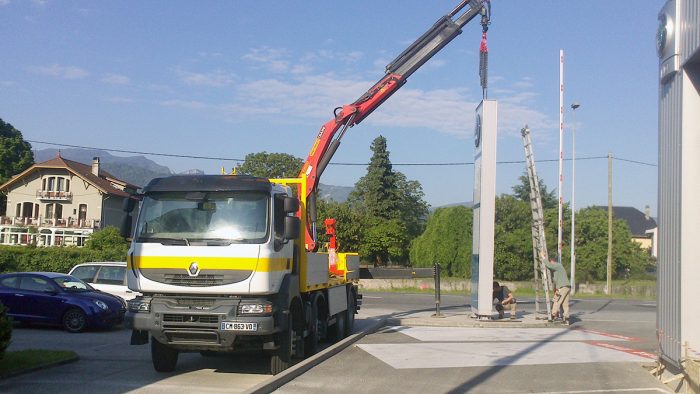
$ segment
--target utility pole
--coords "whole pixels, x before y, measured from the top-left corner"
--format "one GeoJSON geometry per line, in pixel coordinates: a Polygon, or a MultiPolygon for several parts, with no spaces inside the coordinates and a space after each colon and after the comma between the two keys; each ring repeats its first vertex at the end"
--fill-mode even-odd
{"type": "Polygon", "coordinates": [[[612,218],[613,214],[612,207],[612,154],[610,151],[608,154],[608,243],[607,266],[607,279],[606,292],[608,295],[612,295],[612,283],[611,285],[612,277],[612,218]]]}
{"type": "Polygon", "coordinates": [[[575,242],[575,217],[576,213],[575,208],[575,165],[576,161],[575,150],[575,123],[576,119],[575,115],[576,109],[580,107],[579,102],[574,102],[571,106],[573,114],[572,131],[572,180],[571,203],[571,246],[570,244],[571,252],[570,260],[571,279],[570,277],[571,294],[574,295],[576,291],[575,280],[576,265],[575,242]]]}

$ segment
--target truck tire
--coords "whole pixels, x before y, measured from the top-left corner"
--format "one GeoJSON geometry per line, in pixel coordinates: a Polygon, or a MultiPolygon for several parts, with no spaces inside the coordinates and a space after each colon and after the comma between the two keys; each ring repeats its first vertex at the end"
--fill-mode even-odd
{"type": "Polygon", "coordinates": [[[347,291],[347,304],[348,308],[345,312],[345,319],[344,336],[346,337],[352,334],[354,326],[355,316],[357,306],[355,292],[352,286],[348,286],[347,291]]]}
{"type": "Polygon", "coordinates": [[[175,368],[178,359],[179,351],[171,348],[166,345],[162,344],[154,338],[151,338],[151,350],[152,362],[155,370],[159,372],[172,372],[175,368]]]}
{"type": "Polygon", "coordinates": [[[346,337],[346,320],[347,312],[343,311],[336,315],[336,322],[333,326],[329,327],[329,332],[328,339],[335,343],[340,341],[346,337]]]}
{"type": "Polygon", "coordinates": [[[324,323],[321,318],[322,316],[320,309],[323,303],[323,298],[320,293],[316,293],[312,299],[310,314],[309,331],[304,343],[305,355],[307,357],[316,354],[319,350],[320,334],[322,327],[321,327],[324,323]]]}
{"type": "Polygon", "coordinates": [[[288,327],[286,331],[280,333],[279,348],[272,354],[270,362],[270,370],[273,375],[276,375],[290,367],[292,364],[292,358],[294,354],[294,343],[296,336],[296,332],[294,329],[294,318],[293,313],[291,310],[288,316],[288,327]]]}

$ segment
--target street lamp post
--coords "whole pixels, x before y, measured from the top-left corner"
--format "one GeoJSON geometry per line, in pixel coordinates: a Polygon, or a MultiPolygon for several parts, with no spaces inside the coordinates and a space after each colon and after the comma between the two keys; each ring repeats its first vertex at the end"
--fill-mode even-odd
{"type": "Polygon", "coordinates": [[[571,204],[571,212],[572,216],[571,221],[571,276],[570,280],[571,292],[574,295],[576,291],[575,280],[576,256],[575,245],[575,159],[576,161],[575,152],[575,123],[576,119],[575,116],[576,109],[580,107],[579,102],[574,102],[571,106],[573,114],[572,119],[573,119],[572,126],[572,181],[571,204]]]}

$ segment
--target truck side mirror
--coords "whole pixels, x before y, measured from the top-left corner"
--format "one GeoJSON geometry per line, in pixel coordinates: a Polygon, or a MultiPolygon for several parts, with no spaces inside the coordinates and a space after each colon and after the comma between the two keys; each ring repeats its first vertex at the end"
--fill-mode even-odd
{"type": "Polygon", "coordinates": [[[122,205],[122,209],[123,211],[128,213],[132,212],[135,207],[135,204],[136,200],[130,197],[126,197],[128,198],[125,198],[122,205]]]}
{"type": "Polygon", "coordinates": [[[120,230],[121,235],[125,238],[129,238],[131,236],[132,220],[131,214],[127,213],[122,219],[120,230]]]}
{"type": "Polygon", "coordinates": [[[285,197],[284,200],[284,212],[287,213],[294,213],[298,211],[299,209],[299,201],[297,198],[291,197],[285,197]]]}
{"type": "Polygon", "coordinates": [[[295,216],[285,216],[284,221],[284,232],[283,236],[285,240],[289,240],[298,239],[300,232],[301,222],[299,218],[295,216]]]}

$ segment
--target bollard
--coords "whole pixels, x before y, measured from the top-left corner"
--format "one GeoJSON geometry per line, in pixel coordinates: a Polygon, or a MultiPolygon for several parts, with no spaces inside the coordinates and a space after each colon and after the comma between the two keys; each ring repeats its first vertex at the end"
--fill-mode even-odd
{"type": "Polygon", "coordinates": [[[431,316],[433,317],[443,317],[440,311],[441,293],[440,284],[440,264],[436,263],[433,268],[434,272],[435,290],[435,297],[436,313],[431,316]]]}

